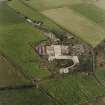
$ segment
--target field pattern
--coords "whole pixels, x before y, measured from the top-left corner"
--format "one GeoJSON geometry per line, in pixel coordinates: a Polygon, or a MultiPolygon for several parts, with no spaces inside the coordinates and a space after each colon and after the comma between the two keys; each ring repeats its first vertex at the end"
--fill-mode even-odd
{"type": "Polygon", "coordinates": [[[35,52],[30,45],[30,42],[32,45],[32,43],[34,44],[46,38],[44,38],[44,37],[39,31],[32,27],[23,20],[25,19],[20,18],[15,12],[6,5],[4,4],[5,5],[0,5],[0,37],[0,49],[6,56],[7,54],[8,59],[16,65],[17,65],[17,68],[21,70],[22,69],[25,74],[29,76],[38,76],[43,77],[49,74],[47,70],[41,70],[38,65],[39,64],[35,62],[33,63],[29,61],[32,60],[40,61],[40,58],[35,52]]]}
{"type": "Polygon", "coordinates": [[[48,29],[52,31],[53,30],[60,30],[60,28],[53,22],[46,17],[40,13],[35,9],[32,9],[31,7],[24,4],[22,4],[24,3],[19,1],[19,0],[14,0],[8,3],[8,5],[16,11],[20,13],[24,16],[26,16],[34,20],[39,21],[39,20],[44,22],[44,24],[48,29]]]}
{"type": "Polygon", "coordinates": [[[77,75],[79,74],[75,75],[73,75],[61,80],[53,80],[47,81],[43,84],[46,90],[52,94],[52,96],[56,98],[65,105],[74,105],[79,103],[86,102],[90,100],[94,100],[96,97],[105,95],[105,88],[104,88],[97,82],[93,76],[79,75],[81,74],[77,75]]]}
{"type": "Polygon", "coordinates": [[[92,4],[87,4],[81,3],[83,4],[78,4],[70,6],[70,8],[81,14],[83,16],[84,16],[89,19],[95,22],[101,26],[104,26],[105,28],[105,10],[102,9],[97,6],[96,6],[92,4]]]}
{"type": "Polygon", "coordinates": [[[83,40],[92,45],[92,47],[96,47],[103,39],[104,37],[105,39],[105,33],[104,29],[99,26],[90,20],[86,18],[85,18],[77,13],[73,11],[66,7],[62,7],[64,8],[53,9],[45,11],[42,13],[45,15],[56,22],[56,23],[60,25],[65,29],[71,32],[76,35],[76,36],[81,38],[83,40]]]}
{"type": "Polygon", "coordinates": [[[32,7],[40,11],[46,10],[50,9],[55,8],[66,6],[73,5],[73,4],[82,3],[82,0],[28,0],[30,1],[23,0],[24,2],[28,4],[32,7]]]}
{"type": "MultiPolygon", "coordinates": [[[[84,1],[84,0],[32,0],[26,1],[28,0],[22,0],[22,2],[18,0],[14,0],[10,2],[7,4],[18,12],[32,19],[33,20],[39,20],[43,21],[45,26],[47,26],[49,30],[54,30],[54,29],[58,31],[60,26],[64,29],[72,33],[83,40],[88,43],[93,47],[95,47],[105,38],[104,21],[104,10],[102,10],[95,6],[90,5],[90,4],[83,6],[84,5],[80,3],[84,1]],[[102,17],[97,14],[101,11],[100,15],[102,15],[102,17]],[[86,14],[87,12],[90,13],[91,14],[86,14]],[[97,17],[93,17],[94,14],[97,17]]],[[[22,22],[19,19],[19,23],[10,25],[13,27],[5,28],[1,28],[0,43],[2,50],[12,59],[18,64],[27,72],[33,76],[42,77],[48,76],[49,72],[42,70],[40,70],[36,63],[34,64],[29,62],[25,62],[33,59],[40,60],[36,53],[35,54],[31,48],[30,48],[28,44],[29,42],[34,43],[32,42],[36,43],[44,39],[43,35],[36,29],[31,28],[33,27],[28,26],[29,24],[22,22]],[[8,31],[9,28],[9,32],[8,34],[4,31],[6,30],[8,31]],[[7,43],[5,45],[4,40],[5,39],[7,43]],[[14,34],[16,34],[15,38],[14,34]],[[8,40],[12,39],[12,41],[8,40]],[[3,36],[2,34],[3,31],[3,36]]],[[[90,75],[89,76],[82,74],[74,74],[64,78],[51,79],[40,82],[40,85],[45,89],[48,94],[52,94],[50,95],[59,102],[62,103],[59,105],[73,105],[84,102],[88,101],[92,101],[98,97],[105,95],[105,89],[102,84],[99,83],[94,76],[90,75]]],[[[105,74],[100,72],[100,73],[96,72],[96,74],[101,81],[103,81],[104,75],[105,74]]],[[[9,20],[7,23],[10,21],[9,25],[13,21],[9,20]]],[[[85,3],[89,1],[85,0],[85,2],[85,3]]]]}

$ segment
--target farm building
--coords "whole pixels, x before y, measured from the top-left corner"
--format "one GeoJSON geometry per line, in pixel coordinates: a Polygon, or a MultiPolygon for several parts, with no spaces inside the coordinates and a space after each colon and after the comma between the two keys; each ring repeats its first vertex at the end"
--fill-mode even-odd
{"type": "Polygon", "coordinates": [[[47,46],[39,45],[40,46],[36,47],[36,49],[39,53],[40,55],[46,58],[47,58],[48,61],[51,62],[55,60],[72,60],[73,61],[73,65],[71,65],[68,67],[61,68],[59,72],[61,73],[59,74],[68,73],[69,73],[69,69],[70,69],[79,64],[79,60],[77,56],[70,56],[70,51],[69,46],[59,45],[51,45],[47,46]]]}

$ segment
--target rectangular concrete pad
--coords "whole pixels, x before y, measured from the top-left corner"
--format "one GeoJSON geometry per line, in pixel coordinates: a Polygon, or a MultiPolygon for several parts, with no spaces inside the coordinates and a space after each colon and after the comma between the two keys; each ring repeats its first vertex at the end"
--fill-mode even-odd
{"type": "Polygon", "coordinates": [[[77,36],[78,37],[85,41],[93,47],[96,47],[105,37],[105,30],[97,24],[92,21],[88,19],[83,16],[82,16],[78,13],[77,13],[70,9],[66,7],[62,7],[64,8],[60,8],[48,10],[41,12],[45,15],[51,19],[64,28],[70,32],[71,32],[77,36]]]}

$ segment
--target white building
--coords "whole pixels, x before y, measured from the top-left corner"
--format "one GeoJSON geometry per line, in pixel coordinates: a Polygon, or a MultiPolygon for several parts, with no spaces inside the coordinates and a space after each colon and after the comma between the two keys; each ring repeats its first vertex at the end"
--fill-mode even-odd
{"type": "Polygon", "coordinates": [[[53,45],[49,46],[46,46],[46,52],[48,55],[48,61],[52,61],[56,59],[66,60],[67,59],[68,60],[69,59],[73,61],[73,65],[65,68],[61,68],[59,72],[61,73],[59,74],[68,73],[69,73],[69,70],[75,66],[79,64],[79,60],[77,56],[72,56],[68,55],[70,51],[69,52],[69,47],[68,46],[60,45],[53,45]]]}

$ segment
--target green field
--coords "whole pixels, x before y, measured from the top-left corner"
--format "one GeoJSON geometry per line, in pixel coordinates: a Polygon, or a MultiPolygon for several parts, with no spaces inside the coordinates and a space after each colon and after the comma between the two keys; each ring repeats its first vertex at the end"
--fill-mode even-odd
{"type": "Polygon", "coordinates": [[[77,74],[78,75],[73,75],[68,77],[64,79],[58,80],[53,80],[47,81],[43,84],[47,91],[51,93],[50,94],[57,99],[59,99],[57,100],[65,105],[74,105],[80,103],[86,102],[92,100],[93,100],[97,97],[105,95],[105,88],[104,88],[99,84],[98,83],[93,76],[89,76],[77,74]]]}
{"type": "Polygon", "coordinates": [[[104,86],[105,84],[105,68],[97,68],[96,70],[96,74],[95,72],[97,78],[99,79],[97,80],[101,80],[100,81],[104,86]]]}
{"type": "MultiPolygon", "coordinates": [[[[99,44],[101,40],[103,40],[105,33],[104,29],[86,15],[83,16],[82,13],[73,11],[75,9],[71,10],[70,11],[70,6],[72,3],[74,7],[74,4],[78,2],[72,0],[61,0],[61,2],[58,0],[46,0],[34,0],[26,1],[24,2],[30,5],[28,6],[18,0],[12,0],[12,1],[8,3],[8,5],[18,12],[33,19],[34,20],[40,20],[44,21],[45,26],[47,26],[49,30],[60,30],[60,28],[55,24],[57,24],[61,25],[64,29],[69,31],[71,32],[92,45],[94,47],[98,44],[99,44]],[[69,5],[69,1],[73,2],[69,5]],[[43,16],[42,12],[43,13],[47,16],[43,16]],[[67,6],[69,7],[63,7],[61,6],[67,6]],[[42,11],[41,12],[40,14],[38,11],[42,11]],[[57,9],[52,9],[52,8],[56,8],[57,9]],[[46,9],[50,9],[51,10],[46,10],[46,9]],[[57,8],[61,7],[63,8],[57,8]],[[51,20],[48,19],[50,18],[51,20]]],[[[32,27],[28,24],[26,23],[20,18],[15,13],[6,6],[6,11],[9,10],[9,12],[7,13],[12,13],[7,15],[3,8],[2,13],[5,16],[0,20],[5,20],[5,18],[10,17],[7,22],[5,21],[6,22],[1,21],[2,25],[0,29],[0,49],[7,55],[10,60],[10,61],[14,61],[16,65],[19,65],[23,71],[27,74],[31,76],[40,77],[44,77],[49,75],[49,73],[47,70],[43,70],[39,69],[37,63],[32,63],[28,61],[36,59],[35,60],[39,61],[40,59],[36,53],[30,48],[29,43],[36,43],[44,39],[43,35],[36,29],[32,27]]],[[[58,102],[63,104],[64,105],[74,105],[83,102],[93,100],[97,97],[105,95],[105,88],[100,85],[92,75],[87,76],[82,74],[74,74],[76,75],[71,75],[63,79],[51,79],[43,81],[40,84],[43,88],[55,98],[58,102]]],[[[17,97],[19,98],[17,99],[22,101],[17,103],[21,104],[23,100],[23,98],[27,100],[24,102],[31,102],[33,105],[33,97],[27,99],[25,96],[28,96],[24,93],[29,93],[23,91],[22,95],[22,99],[15,94],[17,93],[13,93],[13,97],[12,95],[8,102],[10,102],[15,95],[16,96],[15,101],[17,97]]],[[[38,95],[41,91],[37,91],[37,96],[39,96],[37,99],[35,95],[34,97],[34,101],[36,101],[36,105],[38,104],[43,105],[43,104],[48,105],[46,104],[50,105],[50,103],[46,101],[47,100],[46,98],[43,102],[43,93],[42,95],[41,93],[42,97],[40,101],[40,95],[38,95]],[[38,103],[38,102],[42,102],[43,103],[38,103]]],[[[4,93],[2,91],[1,100],[2,100],[7,99],[5,97],[3,98],[4,93]]],[[[28,92],[32,95],[33,95],[32,92],[28,92]]],[[[80,2],[80,0],[76,0],[79,2],[80,2]]],[[[10,94],[8,95],[10,98],[10,94]]],[[[0,8],[4,7],[1,6],[0,8]]],[[[51,105],[53,105],[52,102],[51,105]]]]}
{"type": "Polygon", "coordinates": [[[7,61],[4,57],[0,55],[0,87],[11,86],[12,85],[13,86],[18,85],[22,85],[30,83],[29,80],[26,79],[15,67],[10,64],[11,63],[7,61]]]}
{"type": "Polygon", "coordinates": [[[52,101],[45,93],[40,91],[40,89],[32,88],[28,88],[30,89],[22,89],[14,90],[16,89],[12,90],[8,90],[0,91],[0,105],[57,105],[52,102],[52,101]]]}
{"type": "Polygon", "coordinates": [[[34,0],[30,0],[28,1],[24,0],[20,1],[16,0],[14,0],[10,2],[9,1],[8,5],[13,8],[17,11],[21,13],[25,16],[27,16],[33,19],[34,20],[39,20],[43,21],[45,26],[50,30],[52,31],[56,30],[58,31],[62,30],[55,24],[57,24],[60,26],[76,35],[78,37],[85,41],[93,47],[96,47],[105,37],[105,33],[103,25],[104,27],[105,25],[105,14],[103,9],[101,9],[94,5],[94,4],[95,3],[90,0],[89,3],[87,1],[77,0],[76,1],[72,0],[66,0],[68,1],[61,0],[59,3],[59,0],[58,0],[55,2],[52,0],[37,0],[39,1],[34,0]],[[73,9],[74,11],[74,12],[72,11],[73,9]],[[91,12],[88,12],[89,11],[91,12]]]}
{"type": "Polygon", "coordinates": [[[105,10],[102,9],[92,4],[87,4],[81,3],[83,4],[78,4],[70,6],[70,8],[74,10],[87,18],[95,22],[100,25],[105,27],[105,10]]]}
{"type": "Polygon", "coordinates": [[[83,0],[31,0],[27,1],[25,0],[21,0],[23,1],[32,7],[38,10],[39,11],[41,11],[49,9],[56,8],[60,7],[67,6],[79,3],[82,3],[83,0]]]}
{"type": "Polygon", "coordinates": [[[104,28],[100,27],[99,25],[92,21],[79,14],[76,12],[75,12],[72,10],[66,7],[62,7],[64,8],[60,8],[48,10],[47,10],[42,13],[54,21],[58,24],[62,26],[65,29],[71,32],[75,35],[88,43],[93,47],[96,47],[105,37],[105,32],[104,28]]]}
{"type": "Polygon", "coordinates": [[[44,26],[48,28],[47,29],[51,30],[49,31],[58,30],[56,31],[61,30],[57,25],[46,17],[40,13],[35,9],[32,9],[31,7],[24,5],[21,1],[17,0],[12,0],[14,1],[8,2],[8,5],[16,11],[19,12],[24,16],[26,16],[34,20],[39,21],[39,20],[44,22],[44,26]]]}
{"type": "Polygon", "coordinates": [[[27,23],[21,18],[11,9],[6,5],[4,4],[0,4],[0,49],[6,56],[10,61],[11,63],[15,64],[18,69],[23,71],[27,76],[34,77],[44,77],[48,75],[50,73],[46,70],[41,70],[38,65],[37,61],[40,61],[40,57],[35,53],[34,49],[31,48],[30,43],[34,43],[35,44],[44,39],[46,38],[38,31],[38,30],[31,26],[27,23]],[[30,62],[30,60],[36,60],[36,62],[34,63],[30,62]]]}

